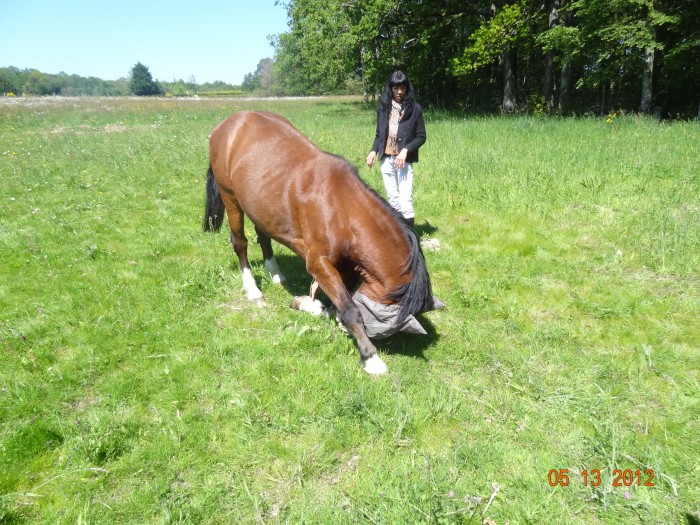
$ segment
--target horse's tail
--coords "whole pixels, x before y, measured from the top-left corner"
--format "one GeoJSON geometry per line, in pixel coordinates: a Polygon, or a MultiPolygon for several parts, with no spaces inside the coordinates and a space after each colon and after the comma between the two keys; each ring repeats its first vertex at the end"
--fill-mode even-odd
{"type": "Polygon", "coordinates": [[[203,221],[203,231],[219,231],[223,222],[225,209],[223,201],[220,194],[218,186],[215,180],[212,168],[210,163],[207,174],[206,183],[205,206],[205,211],[203,221]]]}

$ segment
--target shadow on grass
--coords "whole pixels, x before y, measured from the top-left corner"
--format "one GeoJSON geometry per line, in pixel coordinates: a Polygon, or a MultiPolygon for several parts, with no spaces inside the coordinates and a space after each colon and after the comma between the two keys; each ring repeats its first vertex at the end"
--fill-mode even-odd
{"type": "MultiPolygon", "coordinates": [[[[285,276],[286,280],[283,284],[284,289],[293,296],[309,295],[309,288],[313,279],[307,272],[304,260],[295,255],[283,253],[284,254],[275,254],[281,273],[285,276]]],[[[320,298],[322,302],[330,303],[324,293],[320,298]]]]}
{"type": "Polygon", "coordinates": [[[700,511],[695,512],[691,513],[686,513],[686,518],[688,525],[700,525],[700,511]]]}
{"type": "Polygon", "coordinates": [[[397,354],[409,357],[417,358],[427,362],[424,352],[426,348],[432,346],[439,338],[434,326],[426,316],[422,314],[415,316],[427,333],[427,335],[422,335],[401,333],[395,334],[385,339],[373,339],[372,341],[378,350],[391,354],[397,354]]]}
{"type": "Polygon", "coordinates": [[[431,225],[428,221],[424,221],[422,224],[416,223],[415,228],[416,233],[419,239],[424,236],[428,236],[434,234],[439,229],[435,226],[431,225]]]}

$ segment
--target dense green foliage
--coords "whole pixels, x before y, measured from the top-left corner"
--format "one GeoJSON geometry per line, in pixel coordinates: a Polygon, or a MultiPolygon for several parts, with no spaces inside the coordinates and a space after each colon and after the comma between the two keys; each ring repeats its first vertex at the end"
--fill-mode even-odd
{"type": "Polygon", "coordinates": [[[361,165],[374,136],[375,105],[346,100],[260,101],[163,99],[146,98],[0,99],[0,524],[334,523],[489,524],[605,524],[696,523],[700,518],[700,353],[700,167],[698,122],[659,123],[648,118],[466,118],[460,113],[426,110],[428,139],[416,168],[417,227],[424,240],[439,240],[439,250],[425,252],[435,292],[449,307],[420,317],[429,336],[395,336],[377,343],[390,374],[373,381],[360,369],[354,344],[334,323],[289,309],[292,296],[307,293],[310,280],[300,260],[276,244],[275,252],[291,288],[276,287],[266,276],[252,226],[248,225],[253,270],[269,304],[263,309],[247,304],[227,234],[209,235],[201,231],[208,134],[225,116],[244,108],[282,112],[323,149],[347,156],[368,183],[381,191],[380,174],[361,165]],[[654,470],[654,486],[613,486],[614,469],[654,470]],[[570,485],[550,487],[550,470],[569,469],[570,485]],[[585,484],[583,471],[601,470],[601,485],[585,484]]]}
{"type": "Polygon", "coordinates": [[[259,62],[255,72],[246,74],[241,86],[244,91],[249,92],[255,91],[262,94],[268,95],[272,92],[274,84],[274,77],[273,60],[270,58],[265,58],[259,62]]]}
{"type": "Polygon", "coordinates": [[[439,106],[456,106],[490,111],[502,108],[507,111],[585,112],[594,111],[600,114],[619,109],[650,113],[659,105],[659,112],[697,116],[700,103],[700,2],[689,0],[525,0],[510,1],[474,0],[411,0],[400,2],[385,0],[291,0],[285,4],[290,21],[290,31],[279,36],[275,42],[277,75],[285,92],[313,94],[343,91],[349,82],[360,81],[367,97],[378,92],[392,68],[405,67],[414,79],[422,101],[439,106]]]}
{"type": "Polygon", "coordinates": [[[0,94],[29,95],[94,96],[124,96],[130,93],[129,80],[124,78],[117,80],[104,80],[94,77],[89,78],[63,73],[55,75],[44,73],[34,69],[21,69],[14,67],[2,67],[0,71],[0,94]]]}

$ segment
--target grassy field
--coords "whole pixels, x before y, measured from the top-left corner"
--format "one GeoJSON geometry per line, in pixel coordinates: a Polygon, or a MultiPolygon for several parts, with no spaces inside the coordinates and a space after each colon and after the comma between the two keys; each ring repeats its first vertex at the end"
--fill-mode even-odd
{"type": "Polygon", "coordinates": [[[374,134],[374,108],[345,99],[269,101],[218,100],[0,99],[0,524],[318,523],[555,524],[700,523],[700,123],[662,123],[630,116],[585,119],[487,118],[427,111],[428,141],[415,168],[417,227],[423,239],[438,239],[441,249],[425,253],[435,292],[449,307],[421,317],[429,336],[396,336],[377,343],[390,374],[373,381],[360,369],[354,343],[332,323],[288,308],[292,295],[304,293],[310,281],[302,262],[282,247],[274,246],[282,270],[293,283],[291,293],[267,279],[257,245],[251,245],[251,263],[269,305],[262,309],[247,305],[228,236],[201,233],[208,135],[218,122],[239,109],[268,109],[285,115],[322,148],[348,157],[368,183],[383,193],[379,172],[362,166],[374,134]]]}

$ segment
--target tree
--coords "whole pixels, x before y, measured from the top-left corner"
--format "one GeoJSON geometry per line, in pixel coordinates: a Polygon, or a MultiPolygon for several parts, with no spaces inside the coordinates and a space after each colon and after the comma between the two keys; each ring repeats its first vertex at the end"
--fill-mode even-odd
{"type": "Polygon", "coordinates": [[[162,90],[158,83],[154,81],[148,68],[139,62],[131,69],[131,74],[130,87],[133,94],[139,96],[146,96],[162,94],[162,90]]]}
{"type": "Polygon", "coordinates": [[[584,43],[580,28],[573,25],[572,21],[573,17],[567,0],[553,0],[548,22],[548,29],[538,34],[535,38],[535,42],[545,53],[546,60],[545,83],[544,93],[550,113],[556,108],[559,114],[568,114],[571,108],[572,90],[572,77],[573,67],[581,58],[584,52],[584,43]],[[559,71],[558,96],[556,102],[554,98],[554,91],[556,83],[554,79],[554,68],[558,65],[559,71]]]}
{"type": "Polygon", "coordinates": [[[613,107],[624,107],[649,112],[653,99],[652,78],[655,73],[656,54],[665,47],[657,38],[657,32],[665,26],[675,24],[677,20],[660,9],[659,0],[573,0],[570,5],[570,16],[579,32],[578,47],[573,53],[578,56],[583,71],[578,82],[579,89],[593,89],[599,92],[598,104],[602,113],[613,107]]]}
{"type": "Polygon", "coordinates": [[[273,60],[270,58],[266,58],[259,61],[256,72],[260,88],[265,92],[269,92],[272,88],[275,78],[273,64],[273,60]]]}
{"type": "Polygon", "coordinates": [[[258,86],[258,79],[256,78],[254,73],[246,73],[242,82],[241,87],[244,91],[251,92],[255,90],[258,86]]]}
{"type": "Polygon", "coordinates": [[[664,47],[659,59],[658,67],[655,76],[658,80],[658,89],[655,97],[658,104],[663,106],[666,113],[700,117],[700,27],[697,22],[700,18],[700,3],[696,0],[666,0],[661,2],[663,11],[676,19],[677,23],[667,25],[659,29],[659,40],[664,47]]]}
{"type": "Polygon", "coordinates": [[[516,108],[516,97],[515,90],[516,84],[517,48],[521,40],[527,36],[526,17],[521,4],[505,5],[470,36],[471,44],[464,49],[461,57],[453,59],[453,72],[458,75],[473,71],[491,64],[496,60],[500,60],[502,75],[503,94],[502,99],[502,110],[506,113],[513,113],[516,108]]]}
{"type": "Polygon", "coordinates": [[[356,40],[352,30],[354,26],[353,21],[350,17],[357,2],[346,2],[342,0],[294,0],[285,5],[290,21],[290,31],[279,36],[276,42],[276,58],[279,80],[283,87],[295,94],[322,94],[337,91],[356,67],[358,56],[356,40]]]}
{"type": "Polygon", "coordinates": [[[21,94],[23,85],[26,83],[26,76],[28,75],[28,71],[23,72],[15,67],[10,67],[6,68],[0,68],[0,93],[7,93],[11,92],[15,94],[21,94]]]}
{"type": "Polygon", "coordinates": [[[259,61],[256,71],[253,73],[248,73],[245,75],[241,86],[243,90],[250,92],[255,90],[259,90],[268,93],[272,90],[275,78],[274,69],[274,61],[270,58],[266,58],[259,61]]]}
{"type": "Polygon", "coordinates": [[[63,83],[60,78],[55,75],[51,75],[37,71],[39,70],[31,70],[24,86],[23,91],[28,94],[45,96],[46,95],[55,95],[60,93],[63,87],[63,83]]]}
{"type": "MultiPolygon", "coordinates": [[[[557,51],[553,49],[549,49],[545,51],[545,69],[543,83],[543,93],[548,114],[553,113],[555,105],[555,67],[554,63],[557,51]]],[[[558,26],[560,17],[559,14],[560,0],[550,0],[549,4],[548,27],[550,30],[558,26]]]]}

